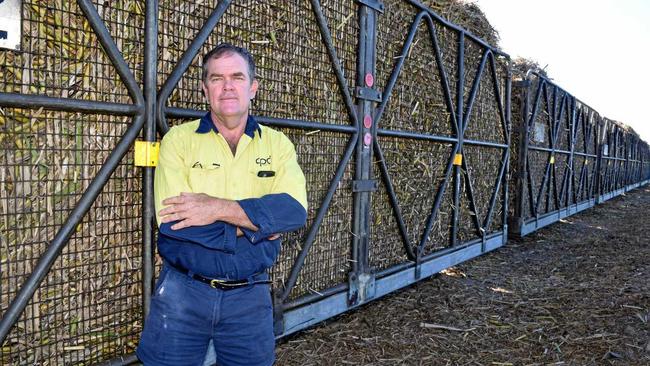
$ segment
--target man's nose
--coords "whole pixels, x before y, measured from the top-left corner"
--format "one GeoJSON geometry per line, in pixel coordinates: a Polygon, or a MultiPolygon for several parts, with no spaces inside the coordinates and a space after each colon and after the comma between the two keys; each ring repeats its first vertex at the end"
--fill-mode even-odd
{"type": "Polygon", "coordinates": [[[226,90],[232,90],[234,88],[234,84],[232,80],[228,79],[225,79],[223,85],[223,89],[226,90]]]}

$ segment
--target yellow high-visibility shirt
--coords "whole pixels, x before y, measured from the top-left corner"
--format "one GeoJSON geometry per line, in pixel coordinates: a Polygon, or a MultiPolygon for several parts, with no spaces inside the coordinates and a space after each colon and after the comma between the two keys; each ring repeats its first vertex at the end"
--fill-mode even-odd
{"type": "Polygon", "coordinates": [[[208,114],[204,118],[172,127],[161,141],[159,160],[155,173],[155,196],[156,218],[160,226],[159,211],[164,208],[162,201],[167,198],[177,196],[182,192],[204,193],[215,197],[234,200],[250,198],[258,198],[270,193],[287,193],[301,204],[306,210],[307,204],[305,177],[297,162],[295,149],[291,141],[281,132],[256,123],[254,119],[250,118],[245,132],[240,139],[234,157],[227,142],[221,134],[217,133],[208,114]]]}

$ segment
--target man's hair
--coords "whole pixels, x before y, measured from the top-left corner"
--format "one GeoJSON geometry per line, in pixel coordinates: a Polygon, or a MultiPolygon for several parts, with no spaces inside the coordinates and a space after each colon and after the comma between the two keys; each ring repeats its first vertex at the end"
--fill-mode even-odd
{"type": "Polygon", "coordinates": [[[209,52],[204,55],[202,62],[202,81],[205,82],[208,75],[208,62],[212,59],[217,59],[227,55],[236,54],[240,55],[247,63],[249,76],[252,82],[255,78],[256,65],[253,58],[249,51],[244,48],[235,46],[227,43],[221,43],[209,52]]]}

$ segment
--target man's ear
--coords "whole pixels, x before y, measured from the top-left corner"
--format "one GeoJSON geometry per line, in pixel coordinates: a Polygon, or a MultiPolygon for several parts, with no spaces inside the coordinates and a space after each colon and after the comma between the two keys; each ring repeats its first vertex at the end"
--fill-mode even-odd
{"type": "Polygon", "coordinates": [[[252,95],[251,100],[255,98],[259,85],[257,78],[256,80],[255,78],[252,82],[250,90],[252,95]]]}
{"type": "Polygon", "coordinates": [[[207,88],[204,81],[202,81],[201,84],[203,95],[206,99],[207,97],[207,88]]]}

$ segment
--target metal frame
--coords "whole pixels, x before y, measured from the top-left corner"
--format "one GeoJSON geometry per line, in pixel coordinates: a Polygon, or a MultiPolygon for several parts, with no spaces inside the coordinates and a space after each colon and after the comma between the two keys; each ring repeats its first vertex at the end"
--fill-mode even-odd
{"type": "Polygon", "coordinates": [[[521,139],[516,173],[514,177],[516,207],[510,221],[511,232],[516,235],[523,236],[553,223],[624,193],[641,185],[643,158],[637,151],[635,136],[624,132],[614,121],[600,118],[594,110],[574,97],[547,78],[534,70],[529,70],[524,81],[517,84],[517,92],[521,98],[522,104],[517,128],[521,139]],[[530,132],[540,113],[540,104],[543,97],[546,105],[545,114],[550,117],[550,126],[551,136],[548,147],[530,146],[530,132]],[[535,190],[535,181],[530,166],[531,151],[549,153],[540,186],[535,190]],[[558,131],[563,118],[568,119],[570,133],[569,150],[561,150],[557,148],[558,131]],[[558,188],[553,161],[558,154],[566,155],[567,159],[567,167],[558,188]],[[578,151],[578,128],[581,128],[583,151],[578,151]],[[588,144],[593,143],[595,137],[595,153],[588,153],[588,144]],[[585,160],[581,166],[576,166],[576,156],[585,160]],[[587,171],[587,161],[593,161],[592,172],[587,171]],[[545,197],[546,207],[539,207],[545,197]],[[551,199],[556,209],[549,208],[551,199]],[[558,93],[562,96],[558,107],[558,93]],[[528,210],[524,209],[527,200],[528,210]],[[556,193],[551,196],[551,190],[556,193]],[[534,83],[536,88],[532,90],[534,83]]]}

